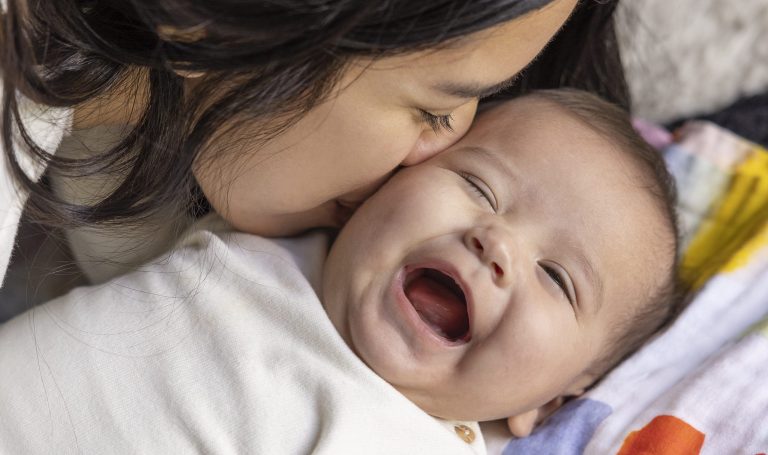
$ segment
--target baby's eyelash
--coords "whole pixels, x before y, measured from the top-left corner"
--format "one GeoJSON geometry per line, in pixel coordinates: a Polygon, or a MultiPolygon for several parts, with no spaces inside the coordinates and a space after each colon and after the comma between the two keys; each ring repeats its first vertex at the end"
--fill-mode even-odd
{"type": "Polygon", "coordinates": [[[540,265],[545,272],[550,278],[561,290],[569,302],[573,303],[573,299],[569,293],[565,278],[555,269],[545,264],[540,265]]]}
{"type": "Polygon", "coordinates": [[[436,115],[424,110],[420,110],[423,119],[430,127],[435,133],[439,133],[443,131],[454,132],[452,124],[453,119],[452,114],[444,115],[436,115]]]}
{"type": "Polygon", "coordinates": [[[497,211],[496,200],[494,196],[490,194],[490,190],[485,187],[478,184],[477,179],[474,175],[469,174],[465,172],[457,172],[468,184],[473,191],[479,196],[487,201],[491,208],[495,211],[497,211]]]}

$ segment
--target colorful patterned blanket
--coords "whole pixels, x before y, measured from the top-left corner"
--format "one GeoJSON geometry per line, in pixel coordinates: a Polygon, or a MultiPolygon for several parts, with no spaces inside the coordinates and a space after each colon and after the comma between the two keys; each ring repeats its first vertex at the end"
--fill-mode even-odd
{"type": "Polygon", "coordinates": [[[678,185],[680,218],[683,230],[681,277],[693,288],[692,301],[677,321],[618,367],[586,395],[568,403],[527,438],[512,439],[501,425],[488,424],[485,430],[490,454],[616,454],[620,455],[761,454],[768,452],[768,151],[708,122],[689,122],[672,135],[643,123],[638,126],[663,153],[678,185]]]}

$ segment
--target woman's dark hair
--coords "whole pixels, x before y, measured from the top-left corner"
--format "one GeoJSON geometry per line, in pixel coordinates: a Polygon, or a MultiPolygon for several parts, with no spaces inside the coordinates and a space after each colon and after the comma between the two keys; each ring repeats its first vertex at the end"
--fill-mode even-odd
{"type": "MultiPolygon", "coordinates": [[[[492,27],[549,4],[553,0],[318,0],[308,1],[286,0],[254,1],[233,0],[9,0],[0,25],[0,65],[3,81],[2,142],[6,158],[17,181],[32,194],[26,210],[37,222],[60,226],[123,223],[169,209],[192,210],[201,194],[190,169],[207,142],[225,126],[247,119],[282,120],[254,134],[267,141],[326,97],[351,57],[377,57],[441,46],[470,33],[492,27]],[[21,121],[16,91],[40,104],[56,107],[72,107],[108,93],[136,74],[139,67],[148,85],[140,118],[118,145],[96,156],[77,159],[53,156],[33,143],[21,121]],[[49,171],[71,176],[111,173],[123,183],[94,205],[73,205],[60,200],[46,182],[32,182],[20,168],[12,139],[14,128],[18,128],[32,157],[48,164],[49,171]],[[199,86],[185,94],[183,80],[175,71],[200,71],[206,74],[199,86]],[[215,90],[224,93],[211,104],[207,95],[215,90]]],[[[567,86],[590,90],[625,107],[628,99],[611,18],[619,0],[582,0],[562,32],[504,95],[522,94],[534,89],[567,86]]]]}

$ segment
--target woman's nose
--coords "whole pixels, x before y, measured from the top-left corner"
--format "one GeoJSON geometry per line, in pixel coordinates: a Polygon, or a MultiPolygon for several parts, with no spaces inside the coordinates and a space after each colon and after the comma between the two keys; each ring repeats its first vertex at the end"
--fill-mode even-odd
{"type": "Polygon", "coordinates": [[[500,227],[484,227],[470,229],[465,236],[465,244],[470,251],[472,251],[489,270],[493,279],[494,283],[501,287],[505,287],[512,282],[513,266],[512,262],[513,258],[513,251],[512,240],[510,234],[500,227]]]}
{"type": "Polygon", "coordinates": [[[419,137],[411,150],[401,163],[403,166],[411,166],[427,160],[450,147],[465,135],[469,128],[475,115],[477,107],[477,101],[473,100],[455,110],[452,114],[451,129],[449,130],[444,128],[438,131],[434,131],[431,127],[426,126],[422,131],[419,137]]]}

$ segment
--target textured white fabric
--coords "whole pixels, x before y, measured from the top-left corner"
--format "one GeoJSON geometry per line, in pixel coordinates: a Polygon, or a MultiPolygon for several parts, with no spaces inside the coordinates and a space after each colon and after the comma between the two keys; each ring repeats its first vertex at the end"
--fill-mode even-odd
{"type": "Polygon", "coordinates": [[[655,415],[675,415],[707,436],[701,453],[714,454],[737,453],[757,453],[766,449],[768,431],[763,423],[768,416],[768,389],[765,377],[768,357],[768,341],[757,333],[740,342],[741,335],[755,323],[768,316],[768,249],[753,258],[749,266],[729,274],[721,274],[712,279],[673,326],[650,343],[611,373],[588,397],[609,405],[614,411],[596,431],[585,451],[589,454],[616,453],[631,430],[641,430],[655,415]]]}
{"type": "Polygon", "coordinates": [[[617,30],[622,57],[633,99],[633,110],[636,115],[661,122],[719,109],[740,97],[768,90],[768,43],[768,0],[740,0],[736,2],[717,0],[631,0],[619,2],[617,30]]]}
{"type": "Polygon", "coordinates": [[[326,238],[320,234],[278,242],[238,233],[218,233],[202,229],[188,234],[165,263],[156,263],[104,285],[77,289],[61,298],[27,312],[0,327],[0,363],[3,373],[0,395],[0,453],[257,453],[262,454],[323,453],[441,454],[484,453],[485,445],[476,425],[477,440],[470,446],[456,435],[450,422],[441,422],[427,415],[375,374],[347,347],[326,315],[315,292],[326,252],[326,238]]]}

